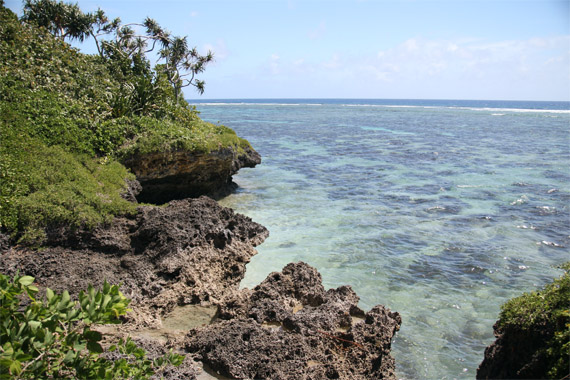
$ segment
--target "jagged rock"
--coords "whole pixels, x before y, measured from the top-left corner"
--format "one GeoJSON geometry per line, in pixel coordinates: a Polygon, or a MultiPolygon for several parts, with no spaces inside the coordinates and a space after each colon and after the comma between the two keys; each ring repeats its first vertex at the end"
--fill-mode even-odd
{"type": "Polygon", "coordinates": [[[256,151],[249,147],[240,149],[229,147],[206,153],[182,151],[159,153],[137,154],[122,161],[135,175],[143,188],[137,198],[141,202],[157,204],[163,204],[171,200],[206,195],[216,198],[229,194],[236,186],[232,181],[232,177],[242,167],[254,167],[261,162],[261,157],[256,151]]]}
{"type": "Polygon", "coordinates": [[[51,247],[35,250],[11,246],[0,253],[0,271],[9,275],[18,272],[35,277],[39,287],[49,287],[60,292],[67,289],[74,296],[90,284],[101,286],[104,280],[121,285],[121,291],[133,300],[130,306],[133,310],[119,328],[108,328],[102,332],[113,341],[128,334],[148,350],[151,358],[172,349],[188,353],[183,365],[160,374],[164,379],[195,378],[202,372],[200,360],[206,368],[232,378],[249,379],[395,379],[395,363],[390,354],[391,340],[401,323],[400,315],[378,305],[366,313],[358,307],[359,298],[348,285],[325,291],[318,271],[304,263],[289,264],[280,272],[271,273],[264,281],[253,289],[239,289],[239,283],[244,277],[246,264],[256,252],[254,248],[269,235],[264,227],[206,197],[169,202],[165,207],[141,206],[133,218],[118,218],[111,224],[88,231],[51,230],[51,247]],[[195,323],[192,308],[204,308],[210,316],[206,322],[195,323]],[[176,315],[175,327],[169,327],[169,318],[176,315]]]}
{"type": "Polygon", "coordinates": [[[220,308],[220,318],[229,318],[202,328],[191,330],[185,339],[185,349],[223,376],[242,379],[348,379],[395,378],[395,361],[390,355],[391,339],[402,323],[399,314],[391,312],[382,306],[377,306],[367,313],[358,308],[358,297],[349,286],[324,291],[320,274],[313,268],[302,262],[287,265],[282,272],[270,274],[267,279],[251,291],[246,290],[228,298],[220,308]]]}
{"type": "MultiPolygon", "coordinates": [[[[105,278],[109,283],[122,284],[121,288],[124,294],[133,300],[133,327],[140,323],[149,325],[160,324],[160,316],[179,304],[216,302],[226,294],[237,290],[245,271],[246,264],[256,252],[254,247],[264,241],[269,234],[264,227],[206,197],[175,201],[164,207],[142,206],[134,219],[118,218],[108,226],[101,226],[93,231],[78,231],[74,233],[62,229],[62,236],[51,236],[52,247],[37,250],[21,249],[13,246],[0,254],[0,271],[12,275],[18,271],[35,277],[38,284],[60,291],[67,289],[73,294],[87,288],[89,283],[99,287],[105,278]]],[[[56,235],[56,229],[50,233],[56,235]]]]}
{"type": "Polygon", "coordinates": [[[135,180],[127,179],[126,182],[127,187],[123,193],[121,194],[123,198],[131,202],[136,203],[137,203],[137,199],[136,198],[140,193],[142,191],[142,187],[139,181],[135,180]]]}
{"type": "Polygon", "coordinates": [[[489,346],[485,350],[484,359],[477,370],[476,379],[537,379],[548,378],[547,374],[549,369],[546,354],[546,343],[551,339],[554,334],[554,326],[543,325],[538,328],[529,329],[517,328],[513,326],[506,330],[500,329],[496,323],[494,326],[494,333],[497,339],[489,346]]]}

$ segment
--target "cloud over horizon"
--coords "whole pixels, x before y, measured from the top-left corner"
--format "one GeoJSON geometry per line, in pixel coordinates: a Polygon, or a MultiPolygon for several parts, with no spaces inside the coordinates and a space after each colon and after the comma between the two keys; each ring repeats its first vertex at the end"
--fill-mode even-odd
{"type": "Polygon", "coordinates": [[[265,71],[271,73],[275,83],[283,82],[286,77],[291,84],[298,85],[304,82],[312,87],[327,82],[330,87],[338,86],[335,97],[351,96],[382,97],[386,94],[412,94],[417,97],[458,97],[457,83],[461,82],[470,86],[474,97],[482,96],[489,86],[497,87],[496,98],[504,99],[511,97],[507,90],[515,85],[522,89],[519,94],[521,99],[527,99],[540,92],[549,94],[543,99],[568,98],[570,87],[570,52],[567,48],[570,44],[570,36],[487,42],[481,39],[465,39],[432,40],[420,37],[408,39],[391,48],[359,56],[335,52],[325,60],[318,60],[312,57],[296,57],[286,60],[277,52],[267,61],[265,71]]]}

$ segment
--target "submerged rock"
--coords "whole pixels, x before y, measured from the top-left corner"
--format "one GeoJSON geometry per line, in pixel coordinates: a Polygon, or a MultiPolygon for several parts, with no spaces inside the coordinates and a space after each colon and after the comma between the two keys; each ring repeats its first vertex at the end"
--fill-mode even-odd
{"type": "Polygon", "coordinates": [[[208,153],[181,151],[158,153],[137,154],[123,160],[124,164],[134,173],[142,186],[142,190],[136,198],[141,202],[157,204],[163,204],[174,199],[194,198],[203,195],[207,195],[217,198],[228,194],[236,187],[231,178],[240,168],[247,167],[252,168],[261,163],[261,156],[251,147],[242,148],[226,147],[208,153]]]}

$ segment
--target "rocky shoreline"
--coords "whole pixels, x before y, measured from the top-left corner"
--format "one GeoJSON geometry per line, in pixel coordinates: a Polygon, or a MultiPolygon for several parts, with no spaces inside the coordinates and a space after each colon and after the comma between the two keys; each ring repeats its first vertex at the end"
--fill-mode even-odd
{"type": "MultiPolygon", "coordinates": [[[[358,308],[358,297],[348,285],[326,291],[317,270],[302,262],[287,265],[281,272],[272,273],[254,289],[240,289],[239,285],[245,274],[246,265],[269,233],[266,228],[205,196],[174,200],[163,206],[140,205],[135,216],[117,218],[92,230],[73,230],[61,226],[48,229],[45,247],[38,249],[13,245],[5,235],[0,241],[0,271],[9,275],[17,273],[33,276],[40,288],[49,287],[58,291],[68,290],[75,295],[90,284],[101,286],[104,280],[121,285],[122,292],[132,300],[131,311],[120,328],[105,326],[99,327],[110,338],[130,335],[151,353],[157,355],[171,349],[188,355],[182,366],[170,369],[160,375],[167,379],[195,379],[218,378],[251,379],[346,379],[395,378],[395,362],[390,353],[391,341],[401,322],[400,315],[379,305],[366,312],[358,308]]],[[[200,159],[201,165],[179,165],[164,172],[162,185],[156,186],[160,179],[132,181],[125,197],[133,201],[141,194],[161,193],[154,200],[167,201],[168,184],[195,183],[185,191],[174,192],[174,198],[197,194],[196,189],[211,195],[232,184],[231,177],[239,168],[259,163],[259,155],[252,150],[244,155],[215,153],[200,159]]],[[[144,164],[150,174],[150,159],[144,164]]],[[[182,160],[174,158],[167,166],[182,160]]],[[[138,178],[146,179],[140,170],[138,178]]]]}

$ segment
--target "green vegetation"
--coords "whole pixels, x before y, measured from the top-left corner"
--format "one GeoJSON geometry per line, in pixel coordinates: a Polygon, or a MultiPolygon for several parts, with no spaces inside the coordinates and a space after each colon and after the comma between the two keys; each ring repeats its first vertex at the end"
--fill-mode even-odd
{"type": "Polygon", "coordinates": [[[118,19],[109,21],[101,10],[93,14],[83,14],[77,6],[49,0],[25,1],[25,16],[21,21],[0,2],[0,137],[0,230],[8,233],[21,244],[41,245],[45,240],[46,226],[90,227],[133,212],[135,207],[119,195],[126,190],[125,180],[132,177],[121,163],[121,159],[133,154],[182,150],[205,152],[232,146],[239,151],[249,146],[248,142],[238,137],[230,128],[201,121],[197,111],[180,97],[182,87],[192,84],[202,92],[204,83],[193,79],[212,58],[210,54],[201,57],[194,49],[189,49],[185,39],[171,36],[148,18],[141,26],[145,32],[138,36],[132,26],[122,25],[118,19]],[[85,55],[66,43],[65,39],[82,39],[97,38],[100,55],[85,55]],[[146,55],[148,44],[158,44],[162,62],[153,68],[146,55]]]}
{"type": "Polygon", "coordinates": [[[551,328],[554,332],[552,338],[538,355],[545,358],[549,370],[547,374],[549,378],[561,379],[568,375],[570,366],[570,272],[570,261],[560,267],[566,271],[560,278],[556,279],[541,290],[523,294],[522,296],[509,300],[502,308],[498,325],[501,330],[516,329],[531,331],[540,331],[551,328]]]}
{"type": "Polygon", "coordinates": [[[71,300],[69,293],[55,294],[50,288],[46,289],[45,300],[37,299],[38,288],[33,285],[34,278],[29,276],[16,276],[12,279],[0,273],[0,379],[37,379],[41,378],[64,379],[148,379],[154,374],[169,365],[179,366],[185,357],[171,352],[154,360],[147,359],[145,350],[140,348],[129,338],[109,347],[108,351],[119,357],[115,361],[104,358],[104,349],[100,342],[104,339],[101,333],[90,328],[95,324],[120,323],[119,317],[126,314],[128,305],[130,301],[123,296],[116,285],[112,286],[105,282],[102,289],[97,291],[91,286],[84,292],[79,293],[78,301],[71,300]],[[28,298],[29,303],[24,307],[21,302],[23,298],[28,298]]]}

